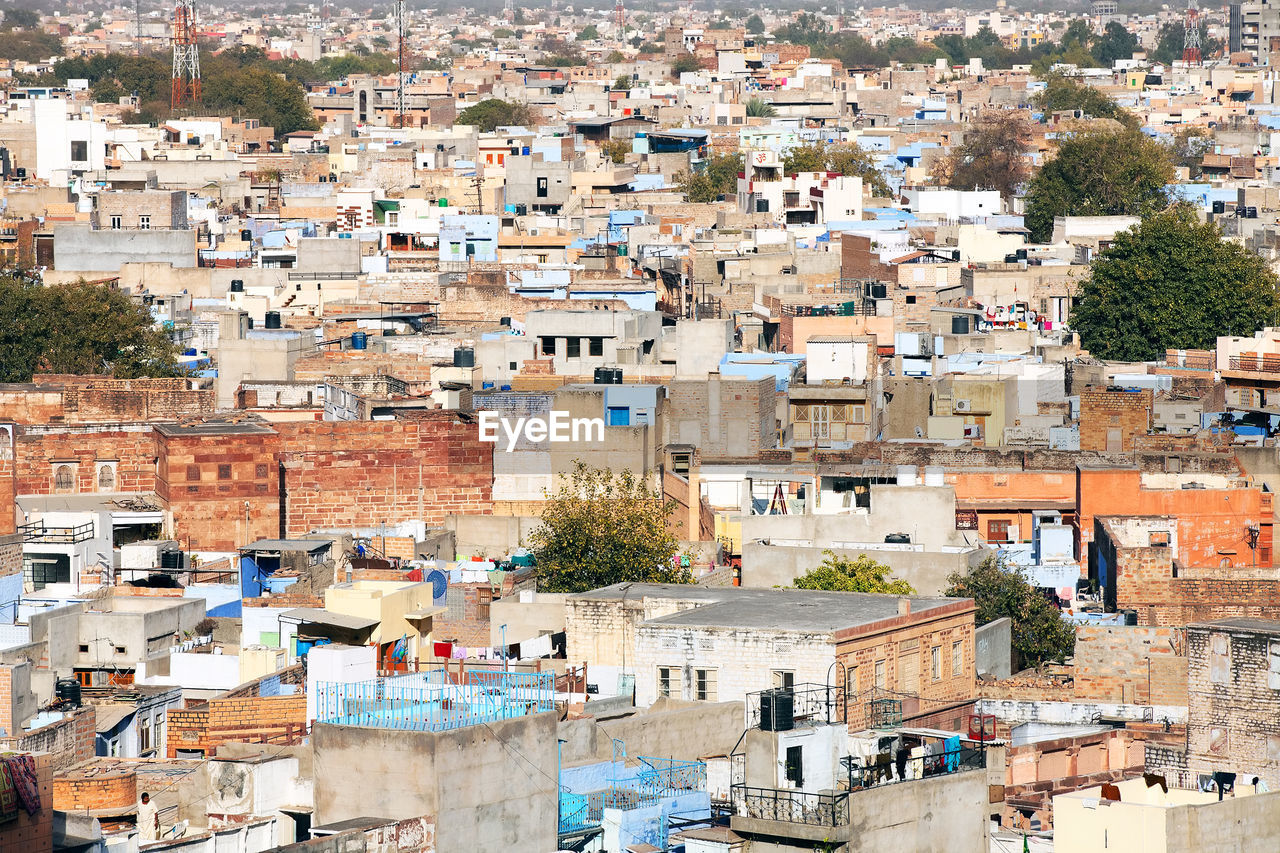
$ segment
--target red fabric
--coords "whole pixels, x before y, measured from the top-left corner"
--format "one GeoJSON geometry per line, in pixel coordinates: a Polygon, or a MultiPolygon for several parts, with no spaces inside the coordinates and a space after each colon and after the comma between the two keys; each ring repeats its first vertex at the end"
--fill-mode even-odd
{"type": "Polygon", "coordinates": [[[452,643],[437,643],[439,642],[433,644],[433,653],[435,657],[449,659],[452,654],[452,643]]]}

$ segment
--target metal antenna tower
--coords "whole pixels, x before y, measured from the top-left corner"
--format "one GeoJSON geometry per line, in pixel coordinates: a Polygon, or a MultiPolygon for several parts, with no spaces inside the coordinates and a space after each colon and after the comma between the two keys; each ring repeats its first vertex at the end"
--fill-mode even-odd
{"type": "Polygon", "coordinates": [[[623,0],[616,0],[614,13],[615,23],[619,39],[625,34],[625,13],[623,0]]]}
{"type": "Polygon", "coordinates": [[[194,0],[178,0],[174,13],[173,24],[173,56],[171,98],[171,109],[177,112],[180,108],[199,105],[202,95],[194,0]]]}
{"type": "Polygon", "coordinates": [[[405,127],[406,119],[406,96],[405,92],[407,20],[404,0],[396,0],[396,21],[398,37],[398,62],[397,85],[397,119],[396,126],[401,128],[405,127]]]}
{"type": "Polygon", "coordinates": [[[1182,58],[1185,65],[1202,65],[1202,55],[1199,25],[1199,11],[1194,5],[1194,0],[1190,1],[1184,19],[1184,46],[1182,58]]]}

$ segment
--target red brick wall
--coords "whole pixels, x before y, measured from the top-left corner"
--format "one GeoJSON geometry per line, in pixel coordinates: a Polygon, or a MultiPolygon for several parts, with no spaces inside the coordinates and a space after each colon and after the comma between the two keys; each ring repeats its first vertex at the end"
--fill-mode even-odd
{"type": "Polygon", "coordinates": [[[0,423],[0,536],[16,533],[15,496],[15,460],[14,437],[15,425],[0,423]]]}
{"type": "Polygon", "coordinates": [[[1075,698],[1086,700],[1141,704],[1184,705],[1187,700],[1187,664],[1183,631],[1172,627],[1128,626],[1079,626],[1076,630],[1075,665],[1075,698]]]}
{"type": "Polygon", "coordinates": [[[280,531],[277,453],[281,437],[271,430],[259,433],[239,433],[216,435],[158,435],[160,464],[157,479],[157,494],[166,499],[173,514],[175,527],[184,545],[193,549],[230,550],[258,539],[278,537],[280,531]]]}
{"type": "Polygon", "coordinates": [[[54,462],[70,461],[76,463],[76,491],[80,493],[97,492],[97,467],[94,463],[99,460],[117,462],[115,492],[149,492],[156,489],[156,449],[152,429],[145,425],[130,424],[107,428],[81,427],[18,427],[16,439],[16,492],[20,495],[54,494],[54,462]]]}
{"type": "Polygon", "coordinates": [[[62,811],[129,808],[136,805],[138,797],[136,772],[122,767],[92,768],[97,771],[92,777],[79,771],[56,777],[53,783],[53,807],[62,811]]]}
{"type": "Polygon", "coordinates": [[[59,721],[15,737],[0,739],[0,751],[27,751],[48,753],[54,771],[61,771],[93,758],[95,753],[96,715],[92,707],[80,709],[59,721]]]}
{"type": "Polygon", "coordinates": [[[286,535],[298,535],[317,529],[361,527],[420,519],[440,525],[449,514],[492,512],[492,444],[479,441],[477,424],[464,422],[451,413],[426,413],[423,417],[395,422],[339,422],[280,424],[285,472],[286,535]]]}

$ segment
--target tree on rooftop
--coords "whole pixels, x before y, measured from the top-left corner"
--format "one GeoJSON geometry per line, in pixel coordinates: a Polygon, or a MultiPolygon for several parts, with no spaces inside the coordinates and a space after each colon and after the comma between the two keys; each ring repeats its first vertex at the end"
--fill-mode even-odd
{"type": "Polygon", "coordinates": [[[832,550],[824,550],[824,562],[795,580],[795,587],[801,589],[904,595],[914,595],[917,591],[903,579],[890,580],[891,568],[863,554],[853,559],[835,554],[832,550]]]}
{"type": "Polygon", "coordinates": [[[831,172],[839,175],[861,177],[866,188],[875,196],[889,196],[892,192],[872,153],[854,143],[846,144],[830,144],[814,142],[792,147],[783,158],[783,172],[788,175],[804,172],[831,172]]]}
{"type": "Polygon", "coordinates": [[[577,35],[577,41],[581,42],[598,40],[600,36],[598,29],[594,24],[589,24],[577,35]]]}
{"type": "Polygon", "coordinates": [[[973,121],[965,132],[962,143],[954,149],[943,167],[949,177],[947,186],[963,190],[998,189],[1005,199],[1012,198],[1018,188],[1028,179],[1030,172],[1029,154],[1031,130],[1031,123],[1024,113],[1004,110],[985,110],[973,121]]]}
{"type": "Polygon", "coordinates": [[[581,592],[617,583],[692,583],[691,572],[677,565],[678,541],[670,526],[677,505],[627,469],[620,473],[593,468],[579,461],[569,475],[560,475],[557,491],[548,494],[540,517],[541,525],[530,537],[540,590],[552,592],[581,592]]]}
{"type": "Polygon", "coordinates": [[[708,159],[703,170],[698,172],[681,172],[675,176],[674,181],[691,203],[708,203],[720,200],[721,196],[735,192],[739,173],[744,170],[744,159],[741,151],[731,154],[713,155],[708,159]]]}
{"type": "Polygon", "coordinates": [[[1057,608],[1031,584],[1020,570],[1006,565],[994,554],[988,556],[978,565],[963,573],[953,573],[948,579],[947,596],[974,599],[976,607],[975,620],[978,627],[1005,616],[1012,620],[1012,648],[1024,665],[1037,665],[1046,661],[1063,661],[1074,653],[1075,629],[1062,618],[1057,608]]]}
{"type": "Polygon", "coordinates": [[[1166,187],[1174,178],[1174,167],[1164,146],[1137,130],[1092,130],[1067,136],[1060,141],[1055,154],[1027,184],[1025,223],[1035,241],[1046,242],[1051,236],[1055,217],[1116,215],[1147,216],[1168,206],[1166,187]]]}
{"type": "Polygon", "coordinates": [[[1137,118],[1095,87],[1055,73],[1047,76],[1045,80],[1045,88],[1032,99],[1036,106],[1047,113],[1064,111],[1079,110],[1084,114],[1092,117],[1113,119],[1126,127],[1136,129],[1139,125],[1137,118]]]}
{"type": "Polygon", "coordinates": [[[1080,333],[1082,343],[1095,357],[1125,361],[1148,360],[1170,349],[1212,349],[1219,335],[1248,335],[1280,319],[1279,280],[1264,260],[1235,242],[1224,240],[1216,224],[1198,222],[1193,212],[1183,204],[1145,219],[1137,228],[1117,235],[1115,241],[1100,256],[1081,285],[1078,302],[1071,314],[1071,326],[1080,333]]]}
{"type": "Polygon", "coordinates": [[[612,85],[612,89],[616,91],[629,91],[633,86],[633,81],[631,75],[627,74],[619,74],[612,85]]]}
{"type": "Polygon", "coordinates": [[[758,14],[752,14],[747,19],[745,23],[745,30],[748,34],[755,35],[759,35],[764,33],[766,28],[762,20],[758,14]]]}
{"type": "Polygon", "coordinates": [[[701,66],[695,57],[691,55],[682,55],[675,59],[672,64],[672,75],[678,78],[681,74],[695,72],[700,70],[701,66]]]}
{"type": "Polygon", "coordinates": [[[488,133],[501,126],[526,126],[533,123],[532,111],[527,105],[494,98],[490,98],[466,108],[455,120],[455,124],[476,126],[480,132],[488,133]]]}
{"type": "Polygon", "coordinates": [[[751,97],[744,103],[745,113],[748,117],[771,118],[776,116],[777,112],[775,107],[770,103],[758,97],[751,97]]]}
{"type": "Polygon", "coordinates": [[[83,282],[43,287],[30,276],[11,272],[0,277],[0,382],[28,382],[35,372],[82,374],[111,374],[119,378],[177,376],[177,349],[164,332],[154,327],[149,313],[118,290],[83,282]]]}
{"type": "Polygon", "coordinates": [[[1103,35],[1094,41],[1091,52],[1101,66],[1111,68],[1117,60],[1124,60],[1131,59],[1133,54],[1138,48],[1137,38],[1122,24],[1112,20],[1106,25],[1103,35]]]}

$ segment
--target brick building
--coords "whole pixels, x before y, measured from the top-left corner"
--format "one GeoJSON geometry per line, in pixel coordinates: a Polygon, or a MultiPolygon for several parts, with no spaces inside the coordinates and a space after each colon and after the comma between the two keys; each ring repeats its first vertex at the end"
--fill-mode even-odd
{"type": "Polygon", "coordinates": [[[1149,705],[1184,705],[1187,700],[1187,660],[1185,656],[1185,632],[1179,628],[1163,626],[1081,625],[1076,628],[1076,643],[1074,655],[1074,698],[1078,700],[1149,705]]]}
{"type": "Polygon", "coordinates": [[[94,227],[104,230],[136,229],[141,230],[161,230],[186,229],[188,225],[187,192],[180,190],[145,189],[141,190],[99,192],[96,197],[97,208],[94,214],[94,227]]]}
{"type": "Polygon", "coordinates": [[[1149,389],[1106,389],[1088,388],[1080,392],[1079,450],[1087,451],[1129,452],[1133,450],[1135,438],[1147,435],[1150,429],[1154,393],[1149,389]]]}
{"type": "Polygon", "coordinates": [[[1234,772],[1247,779],[1258,775],[1274,790],[1280,786],[1280,621],[1246,618],[1232,618],[1191,625],[1187,630],[1189,700],[1188,705],[1187,750],[1188,769],[1193,773],[1234,772]]]}

